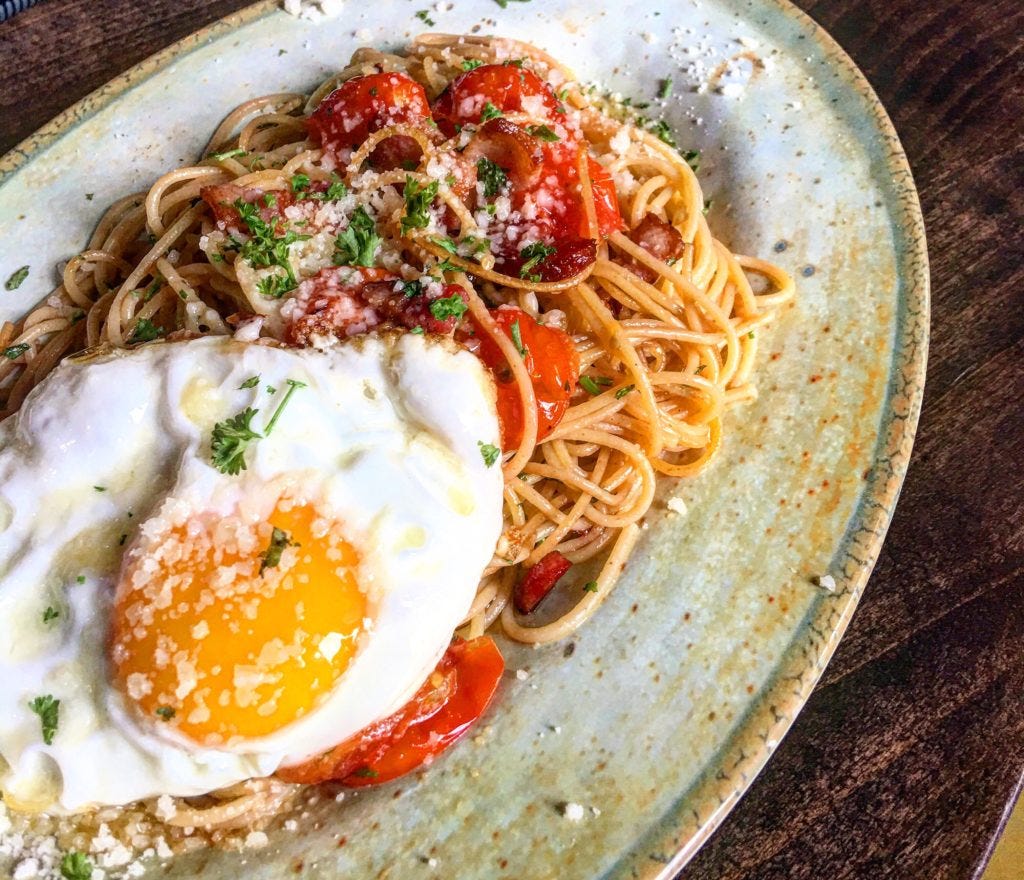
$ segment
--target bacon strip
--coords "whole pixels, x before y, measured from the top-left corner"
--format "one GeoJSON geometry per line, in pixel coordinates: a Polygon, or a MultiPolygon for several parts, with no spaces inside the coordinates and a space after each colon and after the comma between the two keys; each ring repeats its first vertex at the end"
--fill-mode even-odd
{"type": "Polygon", "coordinates": [[[521,613],[531,613],[551,591],[559,580],[571,567],[571,563],[558,551],[552,551],[544,556],[538,563],[528,570],[523,580],[515,587],[514,594],[515,607],[521,613]]]}
{"type": "MultiPolygon", "coordinates": [[[[647,213],[635,229],[629,233],[629,238],[657,259],[667,262],[683,257],[685,246],[682,236],[675,228],[652,213],[647,213]]],[[[631,258],[623,260],[623,265],[649,283],[656,281],[658,276],[653,270],[631,258]]]]}

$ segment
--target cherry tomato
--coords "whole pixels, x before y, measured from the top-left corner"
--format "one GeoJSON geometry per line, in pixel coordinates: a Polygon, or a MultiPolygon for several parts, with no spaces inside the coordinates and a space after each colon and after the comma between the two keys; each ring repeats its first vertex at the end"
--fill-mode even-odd
{"type": "Polygon", "coordinates": [[[526,112],[549,119],[557,112],[561,105],[550,87],[534,73],[513,64],[494,64],[481,66],[456,77],[434,103],[434,117],[443,133],[450,138],[455,133],[457,125],[478,124],[488,102],[500,113],[526,112]]]}
{"type": "MultiPolygon", "coordinates": [[[[588,168],[595,206],[596,217],[599,235],[604,238],[615,231],[619,231],[625,228],[619,208],[617,195],[613,179],[607,169],[591,157],[588,157],[588,168]]],[[[580,231],[581,236],[587,236],[586,221],[584,216],[580,231]]]]}
{"type": "Polygon", "coordinates": [[[504,660],[492,639],[485,636],[470,641],[454,640],[432,674],[412,699],[396,713],[375,723],[334,748],[299,765],[280,769],[276,775],[285,781],[310,784],[333,780],[354,786],[363,786],[386,782],[429,762],[464,734],[486,709],[495,692],[504,668],[504,660]]]}
{"type": "MultiPolygon", "coordinates": [[[[430,119],[430,107],[423,87],[402,73],[390,72],[359,76],[348,80],[324,99],[309,118],[308,125],[311,137],[329,151],[336,152],[346,148],[357,148],[371,134],[390,124],[417,123],[430,119]]],[[[371,159],[380,167],[400,167],[404,162],[415,161],[420,152],[419,146],[410,138],[401,136],[389,139],[378,146],[371,159]]]]}
{"type": "Polygon", "coordinates": [[[532,612],[551,591],[559,580],[571,567],[571,563],[559,551],[551,551],[543,557],[527,571],[524,577],[516,586],[514,592],[515,609],[524,614],[532,612]]]}
{"type": "Polygon", "coordinates": [[[444,681],[439,686],[444,692],[443,700],[433,699],[421,689],[417,717],[407,725],[402,733],[391,741],[385,752],[363,764],[343,779],[344,784],[350,786],[367,786],[388,782],[431,762],[439,754],[459,739],[483,713],[493,697],[504,669],[504,660],[491,637],[484,636],[467,642],[457,641],[449,648],[432,678],[439,675],[444,681]]]}
{"type": "MultiPolygon", "coordinates": [[[[491,313],[503,333],[516,342],[516,329],[522,346],[525,365],[533,383],[537,404],[538,442],[550,435],[567,411],[571,394],[579,376],[579,359],[572,339],[560,329],[541,325],[519,308],[502,307],[491,313]]],[[[516,449],[521,441],[523,432],[523,415],[519,392],[510,368],[498,345],[474,323],[475,335],[469,345],[494,374],[497,391],[497,406],[504,450],[516,449]]]]}

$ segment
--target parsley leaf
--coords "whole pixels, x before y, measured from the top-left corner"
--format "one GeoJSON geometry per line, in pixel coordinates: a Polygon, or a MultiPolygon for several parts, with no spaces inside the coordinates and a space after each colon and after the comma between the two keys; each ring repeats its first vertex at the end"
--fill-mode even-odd
{"type": "Polygon", "coordinates": [[[335,238],[334,265],[351,265],[367,267],[373,267],[376,253],[382,241],[381,237],[376,234],[376,225],[363,206],[359,206],[350,218],[348,227],[335,238]]]}
{"type": "Polygon", "coordinates": [[[247,379],[239,386],[239,390],[250,389],[256,387],[260,381],[260,375],[258,374],[247,379]]]}
{"type": "Polygon", "coordinates": [[[303,173],[299,173],[292,176],[291,181],[291,190],[297,195],[302,195],[309,188],[310,182],[309,176],[303,173]]]}
{"type": "Polygon", "coordinates": [[[17,289],[22,284],[29,274],[30,268],[27,264],[14,271],[6,281],[4,286],[6,290],[11,291],[17,289]]]}
{"type": "Polygon", "coordinates": [[[244,156],[247,154],[245,150],[240,148],[234,149],[214,154],[209,157],[210,158],[217,161],[244,156]]]}
{"type": "Polygon", "coordinates": [[[492,119],[498,118],[504,115],[489,99],[485,104],[481,112],[480,121],[482,122],[486,122],[492,119]]]}
{"type": "Polygon", "coordinates": [[[672,148],[677,148],[677,143],[674,138],[672,131],[668,124],[665,120],[659,120],[650,125],[650,130],[661,140],[672,148]]]}
{"type": "Polygon", "coordinates": [[[531,270],[556,252],[556,248],[545,244],[542,242],[536,242],[520,250],[520,257],[525,261],[521,267],[519,273],[521,278],[528,278],[532,281],[540,281],[540,275],[531,275],[531,270]]]}
{"type": "Polygon", "coordinates": [[[251,442],[264,436],[252,429],[251,423],[258,410],[248,406],[235,416],[215,424],[213,429],[211,447],[213,465],[224,474],[235,475],[246,469],[245,452],[251,442]]]}
{"type": "Polygon", "coordinates": [[[532,125],[527,127],[527,132],[545,142],[557,142],[561,138],[546,125],[532,125]]]}
{"type": "Polygon", "coordinates": [[[517,320],[511,324],[511,339],[521,357],[525,358],[527,351],[522,339],[520,322],[517,320]]]}
{"type": "Polygon", "coordinates": [[[635,389],[635,385],[631,384],[630,385],[624,386],[616,391],[615,396],[616,399],[620,399],[624,397],[630,393],[635,389]]]}
{"type": "MultiPolygon", "coordinates": [[[[233,204],[243,221],[249,229],[250,239],[240,246],[240,256],[255,268],[279,267],[285,271],[284,276],[276,275],[267,277],[280,279],[276,281],[263,280],[258,286],[262,295],[277,298],[294,288],[298,285],[288,257],[288,249],[293,243],[309,239],[310,235],[300,235],[290,230],[282,236],[277,236],[273,225],[263,220],[256,205],[237,199],[233,204]]],[[[269,207],[274,203],[267,198],[273,194],[267,194],[264,199],[269,207]]]]}
{"type": "Polygon", "coordinates": [[[500,456],[501,453],[499,448],[491,444],[486,444],[482,441],[478,441],[478,445],[482,456],[486,466],[490,467],[494,465],[500,456]]]}
{"type": "Polygon", "coordinates": [[[466,59],[461,62],[461,68],[465,71],[469,71],[477,68],[483,65],[483,61],[476,59],[466,59]]]}
{"type": "Polygon", "coordinates": [[[289,387],[284,397],[273,414],[264,431],[263,437],[269,436],[286,406],[294,393],[297,389],[307,387],[306,383],[297,380],[289,379],[285,381],[289,387]]]}
{"type": "Polygon", "coordinates": [[[498,165],[486,157],[481,157],[476,164],[478,178],[484,185],[484,192],[485,198],[492,198],[498,195],[507,183],[508,179],[507,173],[498,165]]]}
{"type": "Polygon", "coordinates": [[[501,9],[506,9],[510,2],[530,2],[530,0],[495,0],[501,9]]]}
{"type": "Polygon", "coordinates": [[[155,714],[163,720],[168,721],[174,718],[176,714],[176,710],[174,708],[167,706],[160,706],[155,710],[155,714]]]}
{"type": "Polygon", "coordinates": [[[667,99],[671,95],[673,87],[673,80],[671,76],[668,76],[661,80],[657,96],[661,100],[667,99]]]}
{"type": "Polygon", "coordinates": [[[9,360],[15,360],[27,351],[29,350],[30,346],[27,342],[15,345],[3,349],[3,356],[9,360]]]}
{"type": "Polygon", "coordinates": [[[47,745],[51,745],[59,723],[59,714],[60,700],[54,698],[48,694],[37,697],[28,704],[30,709],[40,717],[43,741],[47,745]]]}
{"type": "Polygon", "coordinates": [[[42,616],[42,620],[44,624],[56,619],[60,616],[60,612],[51,606],[47,606],[42,616]]]}
{"type": "Polygon", "coordinates": [[[283,552],[292,542],[289,534],[278,527],[274,527],[272,533],[269,545],[264,553],[260,568],[261,576],[267,568],[275,568],[279,565],[283,552]]]}
{"type": "Polygon", "coordinates": [[[70,851],[62,857],[60,864],[60,872],[64,880],[90,880],[93,870],[92,862],[83,854],[76,851],[70,851]]]}
{"type": "Polygon", "coordinates": [[[701,152],[698,150],[689,150],[682,154],[682,157],[694,173],[698,173],[700,166],[701,152]]]}
{"type": "Polygon", "coordinates": [[[587,592],[598,592],[598,585],[596,581],[589,581],[584,585],[583,590],[587,592]]]}
{"type": "Polygon", "coordinates": [[[164,335],[164,329],[155,325],[148,318],[141,318],[137,323],[129,342],[133,343],[146,342],[152,341],[164,335]]]}
{"type": "Polygon", "coordinates": [[[405,204],[405,215],[401,219],[401,231],[404,236],[412,229],[425,228],[429,225],[428,209],[438,193],[439,184],[437,180],[424,187],[413,177],[407,175],[403,193],[405,204]]]}
{"type": "Polygon", "coordinates": [[[406,281],[402,283],[402,293],[405,297],[410,298],[422,295],[423,291],[421,281],[419,280],[415,280],[411,281],[406,281]]]}
{"type": "Polygon", "coordinates": [[[429,17],[429,10],[420,10],[415,13],[415,17],[419,19],[429,26],[435,26],[436,22],[429,17]]]}
{"type": "Polygon", "coordinates": [[[457,294],[450,295],[452,296],[439,298],[430,303],[430,312],[437,320],[445,320],[451,317],[459,320],[468,308],[461,296],[457,294]]]}
{"type": "Polygon", "coordinates": [[[348,189],[344,182],[334,174],[332,174],[332,181],[325,192],[318,194],[319,198],[324,201],[336,201],[345,197],[348,193],[348,189]]]}
{"type": "Polygon", "coordinates": [[[596,377],[582,376],[579,380],[579,385],[591,395],[597,395],[601,393],[601,386],[608,386],[612,384],[612,380],[606,377],[596,377]]]}

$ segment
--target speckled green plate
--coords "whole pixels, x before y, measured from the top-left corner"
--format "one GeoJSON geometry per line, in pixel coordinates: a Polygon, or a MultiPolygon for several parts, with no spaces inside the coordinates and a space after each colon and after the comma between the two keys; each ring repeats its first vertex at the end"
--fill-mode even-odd
{"type": "MultiPolygon", "coordinates": [[[[928,275],[923,227],[911,174],[891,124],[860,72],[821,29],[782,0],[539,2],[502,9],[491,0],[458,0],[454,10],[428,13],[443,31],[497,33],[535,42],[576,68],[581,76],[643,100],[671,73],[675,91],[664,110],[685,147],[703,149],[702,183],[714,202],[711,225],[734,249],[775,258],[798,277],[798,301],[762,339],[758,360],[759,401],[727,418],[723,453],[709,474],[678,487],[688,513],[655,512],[621,583],[599,613],[572,642],[538,650],[508,649],[511,673],[478,733],[417,779],[311,806],[298,832],[275,831],[259,855],[206,851],[177,861],[167,876],[271,878],[290,871],[310,877],[667,878],[691,856],[751,784],[809,695],[855,609],[883,539],[907,465],[922,393],[928,323],[928,275]],[[584,805],[584,818],[573,823],[558,810],[566,801],[584,805]],[[831,595],[811,582],[827,572],[838,584],[831,595]]],[[[17,293],[0,293],[0,317],[18,314],[52,287],[55,264],[81,247],[104,205],[195,156],[223,113],[253,94],[308,88],[343,64],[358,44],[398,45],[424,27],[407,1],[349,2],[342,17],[315,23],[289,17],[265,2],[212,26],[136,67],[78,104],[0,161],[0,278],[29,261],[33,271],[17,293]]]]}

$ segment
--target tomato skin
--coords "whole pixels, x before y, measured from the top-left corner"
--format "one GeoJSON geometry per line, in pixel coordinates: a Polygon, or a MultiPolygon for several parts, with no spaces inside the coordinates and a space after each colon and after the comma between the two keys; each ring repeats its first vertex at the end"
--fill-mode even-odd
{"type": "Polygon", "coordinates": [[[435,102],[433,110],[434,117],[441,131],[449,137],[456,133],[456,125],[479,124],[485,104],[489,101],[501,113],[515,113],[524,111],[523,100],[539,99],[546,118],[551,119],[561,105],[550,87],[533,72],[511,64],[491,64],[478,67],[455,78],[435,102]]]}
{"type": "MultiPolygon", "coordinates": [[[[570,396],[579,376],[579,359],[572,338],[557,328],[540,325],[526,313],[517,308],[503,306],[491,312],[491,316],[509,339],[513,339],[513,325],[518,322],[520,337],[525,351],[524,362],[532,381],[537,402],[538,442],[550,436],[568,409],[570,396]]],[[[505,358],[497,344],[474,322],[475,337],[469,346],[493,373],[497,391],[497,405],[503,450],[514,450],[522,440],[523,426],[522,406],[517,386],[505,358]]]]}
{"type": "MultiPolygon", "coordinates": [[[[599,236],[603,238],[614,232],[623,230],[625,226],[620,211],[614,181],[606,168],[588,155],[588,172],[590,177],[599,236]]],[[[589,233],[586,227],[586,219],[584,216],[579,235],[585,236],[589,233]]]]}
{"type": "Polygon", "coordinates": [[[389,781],[426,764],[459,739],[485,711],[494,695],[504,669],[504,661],[494,641],[487,635],[468,641],[455,638],[432,674],[412,699],[397,712],[375,723],[334,748],[299,765],[278,770],[277,777],[289,782],[311,784],[334,780],[350,786],[368,786],[389,781]]]}
{"type": "Polygon", "coordinates": [[[345,785],[355,787],[373,786],[393,780],[429,763],[438,755],[463,736],[487,708],[495,693],[506,664],[492,638],[485,636],[466,642],[459,640],[453,643],[436,670],[444,676],[453,671],[455,680],[446,699],[438,709],[420,720],[412,722],[389,746],[383,754],[362,766],[342,780],[345,785]]]}
{"type": "MultiPolygon", "coordinates": [[[[362,144],[369,135],[390,124],[417,123],[430,118],[430,107],[423,87],[402,73],[388,72],[354,77],[326,96],[309,118],[308,124],[310,136],[328,151],[335,152],[348,148],[353,149],[362,144]]],[[[391,161],[395,161],[394,148],[385,147],[386,141],[377,148],[391,161]]],[[[420,152],[417,144],[409,138],[395,138],[390,140],[410,141],[415,151],[413,158],[420,152]]],[[[397,153],[401,157],[408,151],[406,146],[397,153]]]]}
{"type": "Polygon", "coordinates": [[[552,590],[563,575],[570,569],[572,564],[559,551],[550,551],[527,571],[524,577],[516,586],[514,592],[515,607],[521,613],[527,614],[533,611],[552,590]]]}

